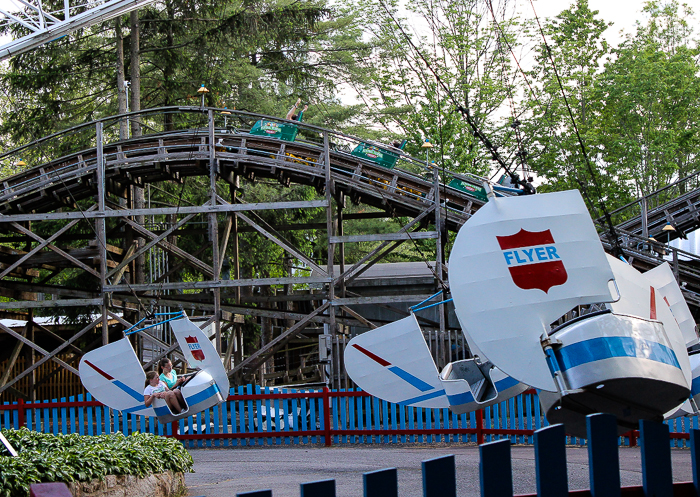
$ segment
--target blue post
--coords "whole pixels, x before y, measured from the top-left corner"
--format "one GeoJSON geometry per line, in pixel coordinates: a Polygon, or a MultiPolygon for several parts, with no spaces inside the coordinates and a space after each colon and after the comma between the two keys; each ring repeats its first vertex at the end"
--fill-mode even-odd
{"type": "Polygon", "coordinates": [[[236,497],[272,497],[272,490],[260,490],[258,491],[254,491],[239,493],[236,494],[236,497]]]}
{"type": "Polygon", "coordinates": [[[505,439],[479,445],[480,458],[479,467],[481,497],[513,497],[513,491],[510,440],[505,439]]]}
{"type": "Polygon", "coordinates": [[[621,493],[620,486],[618,443],[617,425],[615,415],[599,413],[587,416],[586,422],[587,426],[590,489],[592,497],[620,497],[621,493]]]}
{"type": "Polygon", "coordinates": [[[398,497],[398,489],[397,468],[388,468],[363,474],[363,497],[398,497]]]}
{"type": "Polygon", "coordinates": [[[664,497],[673,497],[672,477],[671,454],[669,442],[669,430],[667,425],[647,420],[640,420],[640,433],[643,489],[645,496],[664,497]]]}
{"type": "Polygon", "coordinates": [[[694,429],[689,431],[690,439],[691,463],[692,469],[692,477],[696,495],[700,495],[700,430],[694,429]]]}
{"type": "Polygon", "coordinates": [[[568,483],[566,462],[565,441],[566,436],[563,424],[556,424],[537,430],[534,434],[535,460],[536,466],[536,484],[538,497],[560,497],[568,494],[568,483]]]}
{"type": "Polygon", "coordinates": [[[336,493],[335,480],[330,479],[300,484],[301,489],[300,496],[303,497],[335,497],[336,493]]]}
{"type": "Polygon", "coordinates": [[[454,455],[450,455],[424,461],[422,463],[423,485],[423,497],[456,497],[456,486],[455,463],[454,455]]]}

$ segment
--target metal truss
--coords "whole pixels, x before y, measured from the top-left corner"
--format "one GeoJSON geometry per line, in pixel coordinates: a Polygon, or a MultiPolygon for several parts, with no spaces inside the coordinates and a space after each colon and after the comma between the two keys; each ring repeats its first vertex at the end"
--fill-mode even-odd
{"type": "Polygon", "coordinates": [[[30,51],[45,43],[53,41],[69,34],[75,30],[112,19],[153,2],[155,0],[112,0],[104,2],[97,1],[81,2],[65,0],[63,8],[57,11],[46,11],[41,0],[11,0],[13,7],[3,6],[0,10],[0,23],[9,24],[18,24],[30,32],[26,35],[0,46],[0,61],[16,55],[30,51]]]}

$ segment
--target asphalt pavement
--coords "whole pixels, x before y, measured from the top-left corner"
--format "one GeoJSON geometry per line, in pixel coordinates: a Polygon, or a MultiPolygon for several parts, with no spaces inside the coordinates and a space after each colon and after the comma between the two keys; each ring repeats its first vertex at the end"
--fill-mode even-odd
{"type": "MultiPolygon", "coordinates": [[[[362,497],[362,473],[390,467],[398,468],[399,496],[404,497],[422,497],[421,461],[451,454],[456,456],[457,494],[463,497],[480,496],[478,446],[461,444],[397,445],[381,445],[307,446],[274,446],[189,449],[194,461],[195,472],[184,477],[191,496],[233,497],[238,493],[272,488],[274,497],[300,497],[300,483],[326,479],[335,479],[337,497],[362,497]]],[[[515,494],[536,493],[534,454],[533,446],[512,446],[512,467],[515,494]]],[[[587,448],[568,447],[566,451],[569,485],[570,490],[589,488],[587,448]]],[[[640,448],[619,448],[622,486],[642,485],[640,448]]],[[[692,477],[689,449],[672,449],[673,481],[691,481],[692,477]]]]}

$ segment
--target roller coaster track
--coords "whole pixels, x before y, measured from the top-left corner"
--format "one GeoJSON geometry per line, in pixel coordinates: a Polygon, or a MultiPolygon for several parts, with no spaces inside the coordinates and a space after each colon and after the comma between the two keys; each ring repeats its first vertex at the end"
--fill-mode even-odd
{"type": "MultiPolygon", "coordinates": [[[[376,206],[396,215],[416,216],[434,203],[435,192],[432,171],[427,169],[425,162],[402,154],[397,168],[389,169],[350,154],[351,149],[361,140],[317,127],[300,124],[300,128],[313,139],[290,142],[217,127],[210,138],[207,128],[154,133],[137,138],[104,144],[106,192],[120,196],[127,185],[141,186],[164,181],[182,181],[184,177],[209,175],[209,160],[215,159],[219,178],[232,184],[237,175],[248,179],[273,178],[286,185],[295,183],[315,186],[320,193],[326,185],[324,147],[315,136],[326,132],[332,142],[329,153],[333,194],[342,192],[354,202],[376,206]],[[216,146],[210,146],[211,138],[216,146]]],[[[76,208],[74,202],[97,195],[97,152],[95,147],[70,153],[4,179],[0,191],[0,213],[19,222],[48,219],[41,215],[62,208],[76,208]]],[[[458,229],[484,202],[456,189],[441,184],[441,200],[446,207],[443,214],[450,229],[458,229]]],[[[200,108],[154,109],[150,114],[174,112],[203,114],[200,108]]],[[[3,154],[0,159],[20,156],[28,148],[39,148],[44,139],[27,147],[3,154]]],[[[236,114],[248,122],[266,117],[242,113],[236,114]]],[[[70,136],[87,124],[51,137],[70,136]]],[[[87,218],[99,217],[94,213],[86,213],[87,218]]],[[[475,177],[471,180],[476,184],[483,180],[475,177]]]]}
{"type": "MultiPolygon", "coordinates": [[[[344,194],[353,201],[381,208],[393,215],[417,216],[433,206],[436,184],[424,160],[402,155],[397,168],[389,169],[349,153],[362,140],[338,132],[299,123],[302,136],[291,142],[247,133],[254,121],[271,117],[239,112],[229,115],[225,109],[212,109],[216,121],[211,130],[206,127],[164,130],[155,130],[159,117],[162,127],[177,128],[176,117],[187,116],[186,125],[206,117],[209,110],[197,107],[157,108],[128,115],[128,119],[138,119],[153,132],[140,137],[124,140],[105,140],[102,153],[105,164],[105,191],[122,197],[128,185],[140,186],[165,181],[181,182],[185,177],[209,175],[209,162],[214,159],[218,178],[232,184],[238,175],[249,180],[272,178],[285,185],[292,183],[312,185],[321,193],[326,189],[325,155],[322,136],[328,136],[332,194],[344,194]]],[[[14,222],[40,221],[56,217],[44,215],[62,209],[62,219],[120,216],[125,212],[116,209],[105,213],[68,211],[76,208],[76,202],[97,195],[97,147],[74,151],[4,179],[0,193],[0,214],[11,217],[14,222]]],[[[627,249],[642,269],[662,262],[663,247],[645,242],[644,231],[661,243],[700,226],[700,193],[698,174],[694,174],[613,212],[627,249]],[[669,222],[677,229],[669,233],[661,230],[669,222]]],[[[447,229],[456,230],[483,204],[482,200],[446,185],[452,178],[461,176],[447,171],[447,179],[439,186],[444,220],[447,229]]],[[[61,132],[0,156],[7,163],[38,149],[44,157],[54,143],[64,141],[94,127],[95,123],[87,123],[61,132]]],[[[700,292],[700,277],[693,254],[681,254],[676,263],[681,279],[700,292]]],[[[120,117],[103,119],[105,127],[115,126],[120,117]]],[[[186,214],[193,209],[179,207],[177,213],[186,214]]],[[[169,213],[164,207],[148,213],[169,213]]],[[[483,179],[471,177],[474,185],[483,179]]]]}

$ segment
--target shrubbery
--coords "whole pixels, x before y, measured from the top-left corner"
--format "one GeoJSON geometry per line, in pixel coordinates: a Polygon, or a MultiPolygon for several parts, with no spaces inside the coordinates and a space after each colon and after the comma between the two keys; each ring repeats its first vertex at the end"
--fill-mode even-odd
{"type": "Polygon", "coordinates": [[[1,431],[19,453],[19,457],[11,457],[0,442],[0,497],[28,495],[31,483],[59,481],[68,482],[101,479],[107,475],[133,475],[141,477],[170,470],[174,472],[191,472],[193,465],[192,458],[180,442],[174,439],[145,434],[133,434],[127,437],[120,433],[100,436],[60,435],[45,434],[22,429],[1,431]]]}

